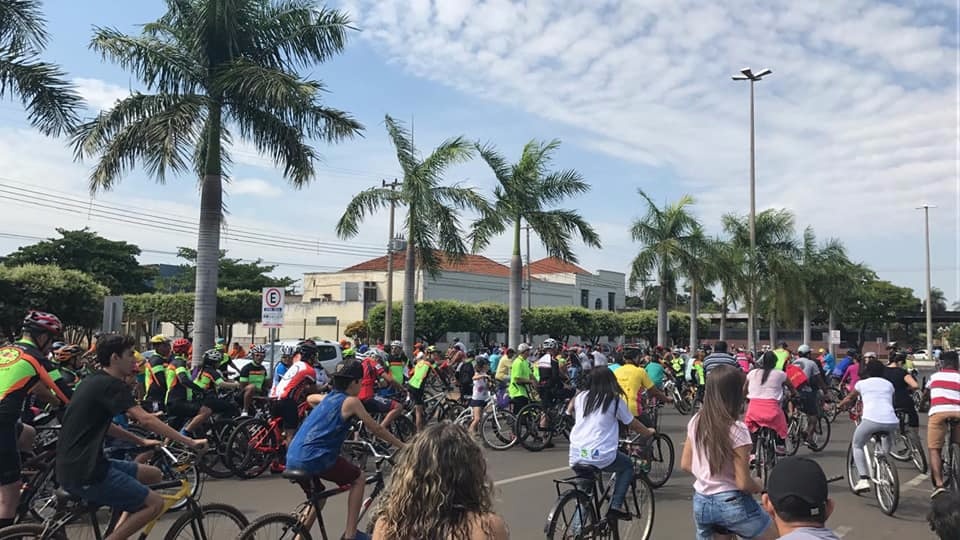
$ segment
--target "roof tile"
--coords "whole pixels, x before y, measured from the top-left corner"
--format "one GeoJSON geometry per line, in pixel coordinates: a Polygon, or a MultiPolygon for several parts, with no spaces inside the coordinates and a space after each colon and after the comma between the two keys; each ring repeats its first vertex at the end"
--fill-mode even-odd
{"type": "MultiPolygon", "coordinates": [[[[535,275],[568,273],[586,275],[591,273],[575,264],[562,261],[554,257],[548,257],[532,262],[529,266],[531,273],[535,275]]],[[[524,269],[525,273],[527,268],[525,265],[524,269]]]]}
{"type": "MultiPolygon", "coordinates": [[[[503,277],[509,277],[510,273],[509,267],[498,263],[484,256],[467,254],[458,262],[451,262],[440,253],[441,265],[441,271],[455,272],[503,277]]],[[[387,256],[381,256],[344,269],[343,272],[360,271],[387,271],[387,256]]],[[[403,270],[405,266],[405,252],[393,253],[393,264],[394,270],[403,270]]]]}

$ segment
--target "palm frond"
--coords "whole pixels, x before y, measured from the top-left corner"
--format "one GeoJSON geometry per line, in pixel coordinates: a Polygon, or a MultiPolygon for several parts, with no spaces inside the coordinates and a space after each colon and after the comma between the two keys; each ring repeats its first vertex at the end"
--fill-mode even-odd
{"type": "Polygon", "coordinates": [[[312,64],[325,62],[342,51],[346,44],[348,32],[357,29],[352,26],[348,15],[338,10],[323,8],[317,9],[314,0],[284,0],[268,5],[261,19],[262,23],[259,28],[259,41],[255,61],[270,66],[287,68],[306,67],[312,64]]]}
{"type": "Polygon", "coordinates": [[[468,237],[472,247],[472,252],[477,253],[487,248],[494,237],[505,232],[507,225],[514,223],[507,215],[501,212],[496,208],[492,208],[488,211],[481,214],[481,217],[474,221],[471,226],[471,231],[468,237]]]}
{"type": "Polygon", "coordinates": [[[94,34],[90,44],[91,48],[101,53],[102,59],[114,61],[122,67],[131,71],[150,89],[162,93],[194,93],[199,91],[206,76],[206,70],[189,54],[190,50],[184,50],[182,44],[168,42],[149,36],[134,37],[124,34],[117,29],[95,27],[94,34]]]}
{"type": "Polygon", "coordinates": [[[55,65],[37,60],[34,55],[0,48],[0,98],[11,92],[20,99],[26,108],[31,124],[47,135],[58,136],[69,131],[79,120],[78,111],[82,105],[82,100],[71,83],[67,82],[65,72],[55,65]]]}
{"type": "Polygon", "coordinates": [[[417,176],[426,181],[435,184],[440,179],[447,168],[454,165],[464,163],[473,157],[474,148],[473,144],[463,137],[459,136],[443,141],[417,168],[417,176]]]}
{"type": "Polygon", "coordinates": [[[0,50],[27,50],[40,51],[46,46],[48,36],[45,27],[45,23],[40,6],[40,2],[36,0],[0,0],[0,50]]]}
{"type": "Polygon", "coordinates": [[[379,209],[389,205],[392,200],[397,200],[397,194],[392,189],[376,187],[359,192],[348,204],[336,226],[336,234],[343,239],[352,238],[358,234],[360,224],[367,215],[371,215],[379,209]]]}
{"type": "Polygon", "coordinates": [[[478,141],[474,146],[480,157],[490,168],[498,182],[502,185],[509,182],[511,178],[511,167],[504,157],[498,153],[495,146],[491,143],[481,144],[478,141]]]}
{"type": "Polygon", "coordinates": [[[288,124],[269,111],[259,110],[253,106],[234,110],[233,119],[237,122],[241,136],[252,141],[260,153],[270,156],[276,165],[283,167],[283,176],[290,181],[293,186],[299,188],[310,182],[315,174],[315,163],[318,157],[315,151],[305,140],[298,126],[288,124]]]}
{"type": "Polygon", "coordinates": [[[568,169],[548,174],[543,178],[539,190],[543,203],[556,203],[574,196],[584,194],[590,190],[590,185],[585,181],[580,173],[572,169],[568,169]]]}
{"type": "Polygon", "coordinates": [[[385,117],[385,124],[389,136],[396,152],[397,158],[405,177],[414,173],[418,165],[416,150],[412,143],[409,131],[404,127],[402,123],[387,115],[385,117]]]}

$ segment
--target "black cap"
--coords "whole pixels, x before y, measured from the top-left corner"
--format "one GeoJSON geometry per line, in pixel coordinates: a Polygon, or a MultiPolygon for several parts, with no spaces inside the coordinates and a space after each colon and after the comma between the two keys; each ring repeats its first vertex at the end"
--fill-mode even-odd
{"type": "Polygon", "coordinates": [[[363,377],[363,368],[360,361],[353,360],[345,360],[338,364],[332,376],[336,378],[358,380],[363,377]]]}
{"type": "Polygon", "coordinates": [[[816,522],[825,522],[827,518],[826,513],[826,504],[828,497],[827,478],[818,463],[808,458],[800,457],[788,457],[778,462],[770,474],[767,486],[767,494],[776,511],[796,519],[807,518],[816,522]]]}

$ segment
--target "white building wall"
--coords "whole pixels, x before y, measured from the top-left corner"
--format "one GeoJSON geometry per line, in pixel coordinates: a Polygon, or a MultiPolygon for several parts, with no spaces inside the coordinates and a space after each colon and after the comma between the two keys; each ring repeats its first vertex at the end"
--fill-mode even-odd
{"type": "MultiPolygon", "coordinates": [[[[421,282],[422,296],[423,300],[453,300],[471,303],[496,303],[507,304],[509,299],[509,279],[504,277],[449,272],[445,272],[434,278],[424,273],[421,282]]],[[[567,306],[572,305],[569,285],[539,281],[534,281],[531,286],[533,294],[531,301],[533,306],[567,306]]],[[[527,297],[524,291],[523,306],[527,306],[527,297]]]]}
{"type": "Polygon", "coordinates": [[[601,309],[610,311],[609,300],[609,294],[614,293],[614,310],[623,309],[625,305],[626,288],[624,273],[601,270],[596,274],[584,275],[580,274],[576,276],[574,296],[575,305],[581,306],[582,294],[583,289],[588,291],[588,309],[595,309],[597,300],[601,301],[601,309]]]}

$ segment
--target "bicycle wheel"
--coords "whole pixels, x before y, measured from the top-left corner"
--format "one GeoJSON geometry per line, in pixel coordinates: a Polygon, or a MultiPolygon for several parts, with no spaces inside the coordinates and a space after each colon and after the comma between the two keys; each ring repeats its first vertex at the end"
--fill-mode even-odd
{"type": "Polygon", "coordinates": [[[766,488],[770,473],[775,465],[776,461],[775,446],[775,441],[770,433],[763,433],[758,438],[755,453],[755,469],[762,485],[766,488]]]}
{"type": "Polygon", "coordinates": [[[909,430],[907,434],[907,440],[909,445],[911,461],[921,474],[926,474],[928,467],[926,451],[920,440],[919,436],[914,430],[909,430]]]}
{"type": "Polygon", "coordinates": [[[38,540],[44,538],[58,538],[56,535],[43,537],[44,527],[42,524],[20,524],[0,529],[0,540],[38,540]]]}
{"type": "Polygon", "coordinates": [[[272,430],[267,422],[261,419],[252,418],[241,423],[235,428],[228,441],[228,461],[234,473],[241,479],[250,479],[258,477],[265,471],[280,448],[280,441],[276,433],[272,430]]]}
{"type": "Polygon", "coordinates": [[[224,479],[232,477],[234,473],[227,463],[226,457],[229,437],[237,425],[232,419],[217,419],[208,430],[207,434],[210,450],[201,456],[200,463],[200,469],[205,473],[213,478],[224,479]]]}
{"type": "Polygon", "coordinates": [[[408,416],[400,415],[392,421],[389,427],[389,431],[396,437],[403,442],[408,442],[416,433],[416,428],[414,423],[408,416]]]}
{"type": "Polygon", "coordinates": [[[822,413],[817,418],[810,440],[810,449],[814,452],[820,452],[824,450],[828,444],[831,436],[831,424],[822,413]]]}
{"type": "Polygon", "coordinates": [[[547,540],[557,540],[593,538],[598,521],[591,502],[587,494],[581,491],[573,489],[565,492],[560,496],[548,515],[545,527],[545,531],[547,540]]]}
{"type": "Polygon", "coordinates": [[[537,452],[543,450],[552,438],[552,431],[548,429],[541,429],[540,423],[545,414],[543,407],[537,403],[527,405],[517,414],[517,436],[520,444],[529,451],[537,452]]]}
{"type": "Polygon", "coordinates": [[[487,446],[495,450],[506,450],[512,447],[519,441],[516,432],[516,419],[513,414],[506,410],[498,409],[494,412],[491,412],[483,415],[479,428],[482,437],[487,446]]]}
{"type": "Polygon", "coordinates": [[[676,409],[680,414],[685,416],[689,415],[692,409],[692,403],[688,401],[687,396],[681,395],[681,392],[674,392],[674,404],[676,409]]]}
{"type": "Polygon", "coordinates": [[[787,437],[785,439],[786,456],[792,456],[796,454],[801,444],[801,436],[800,423],[797,416],[791,416],[789,420],[787,437]]]}
{"type": "Polygon", "coordinates": [[[841,400],[841,398],[839,390],[831,387],[824,392],[823,409],[823,413],[831,424],[834,421],[839,412],[837,405],[841,400]]]}
{"type": "Polygon", "coordinates": [[[163,540],[234,540],[249,523],[243,513],[233,506],[217,503],[201,505],[195,510],[182,515],[173,523],[165,536],[163,540]]]}
{"type": "Polygon", "coordinates": [[[656,433],[650,443],[649,455],[650,461],[650,468],[647,477],[652,488],[658,488],[663,486],[669,479],[673,471],[675,460],[675,455],[674,446],[671,439],[665,433],[656,433]]]}
{"type": "Polygon", "coordinates": [[[653,488],[643,477],[636,478],[633,485],[628,493],[625,503],[626,509],[633,515],[633,519],[629,521],[616,521],[619,540],[646,540],[651,537],[654,524],[655,506],[655,497],[653,488]]]}
{"type": "Polygon", "coordinates": [[[897,470],[883,454],[876,458],[877,477],[874,485],[875,495],[878,503],[882,511],[887,515],[892,515],[896,510],[899,502],[900,494],[898,473],[897,470]]]}
{"type": "Polygon", "coordinates": [[[238,536],[236,540],[291,540],[295,539],[302,540],[312,540],[309,530],[303,527],[296,515],[280,513],[274,513],[259,517],[249,524],[238,536]]]}
{"type": "Polygon", "coordinates": [[[944,486],[956,493],[960,493],[960,444],[953,443],[943,450],[947,452],[942,468],[944,481],[944,486]]]}
{"type": "MultiPolygon", "coordinates": [[[[164,481],[181,480],[185,480],[189,483],[191,488],[189,497],[199,499],[203,483],[203,478],[196,459],[192,458],[188,458],[178,463],[168,464],[164,458],[158,454],[151,461],[151,465],[158,467],[162,471],[164,481]]],[[[188,502],[188,498],[183,498],[172,505],[170,511],[176,511],[180,510],[186,506],[188,502]]],[[[158,493],[162,495],[173,495],[181,488],[177,487],[164,490],[159,490],[158,493]]]]}
{"type": "Polygon", "coordinates": [[[891,444],[891,449],[888,455],[896,461],[905,462],[909,461],[911,459],[910,450],[910,441],[908,441],[906,433],[898,430],[894,437],[892,437],[891,444]]]}
{"type": "Polygon", "coordinates": [[[847,456],[846,477],[849,489],[855,495],[859,496],[861,494],[853,490],[859,478],[859,473],[856,467],[853,455],[852,442],[848,447],[847,456]]]}

